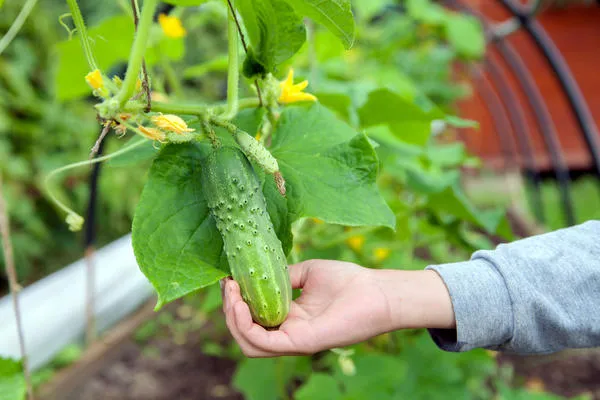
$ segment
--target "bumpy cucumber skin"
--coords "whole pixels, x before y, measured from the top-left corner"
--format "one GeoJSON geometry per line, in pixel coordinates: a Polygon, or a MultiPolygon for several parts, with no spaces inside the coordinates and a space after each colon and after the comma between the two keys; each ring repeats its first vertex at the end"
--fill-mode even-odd
{"type": "Polygon", "coordinates": [[[242,296],[249,306],[254,321],[265,327],[277,327],[284,321],[289,311],[292,295],[292,290],[286,260],[281,243],[276,234],[266,207],[266,202],[257,177],[251,164],[239,149],[232,147],[221,147],[212,151],[204,161],[202,171],[202,186],[209,208],[223,239],[226,254],[233,277],[240,285],[242,296]]]}

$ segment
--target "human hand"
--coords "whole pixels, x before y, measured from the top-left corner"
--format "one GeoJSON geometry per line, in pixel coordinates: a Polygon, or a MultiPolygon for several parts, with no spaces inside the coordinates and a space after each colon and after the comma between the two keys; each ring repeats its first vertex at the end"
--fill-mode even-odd
{"type": "Polygon", "coordinates": [[[290,275],[293,288],[303,288],[301,296],[292,302],[288,317],[278,330],[267,330],[253,322],[248,305],[242,300],[238,283],[230,279],[225,282],[223,307],[228,328],[246,356],[253,357],[267,357],[290,355],[312,354],[322,350],[353,344],[392,330],[404,328],[453,328],[455,321],[450,298],[442,279],[433,271],[408,271],[367,269],[352,263],[326,260],[310,260],[290,266],[290,275]]]}
{"type": "Polygon", "coordinates": [[[248,305],[242,300],[239,285],[231,279],[226,280],[224,288],[224,309],[227,325],[232,334],[241,347],[245,355],[252,357],[267,357],[281,355],[311,354],[322,350],[360,342],[390,329],[390,311],[386,296],[371,270],[351,263],[325,260],[311,260],[290,266],[290,276],[293,288],[303,288],[301,296],[293,301],[287,318],[278,330],[269,331],[252,321],[248,305]]]}

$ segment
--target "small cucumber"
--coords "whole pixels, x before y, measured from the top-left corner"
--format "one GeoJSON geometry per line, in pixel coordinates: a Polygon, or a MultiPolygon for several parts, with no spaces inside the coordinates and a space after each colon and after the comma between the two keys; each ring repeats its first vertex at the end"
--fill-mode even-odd
{"type": "Polygon", "coordinates": [[[224,146],[212,150],[203,163],[202,174],[202,186],[211,213],[222,237],[226,254],[233,278],[240,284],[242,296],[249,305],[254,321],[265,327],[276,327],[284,321],[289,311],[292,292],[286,259],[281,243],[276,234],[266,207],[266,201],[260,187],[260,182],[251,164],[243,153],[235,147],[224,146]]]}

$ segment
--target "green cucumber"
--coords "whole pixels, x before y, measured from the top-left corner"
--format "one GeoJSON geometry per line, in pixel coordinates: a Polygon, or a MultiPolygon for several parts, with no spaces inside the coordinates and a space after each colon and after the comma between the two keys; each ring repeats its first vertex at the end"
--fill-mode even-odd
{"type": "Polygon", "coordinates": [[[277,327],[286,319],[290,307],[292,291],[286,259],[281,243],[276,234],[266,207],[266,201],[260,187],[260,182],[251,164],[243,153],[235,147],[222,146],[212,150],[203,162],[202,175],[202,186],[211,214],[222,237],[225,251],[233,278],[240,286],[242,297],[248,303],[254,321],[265,327],[277,327]]]}

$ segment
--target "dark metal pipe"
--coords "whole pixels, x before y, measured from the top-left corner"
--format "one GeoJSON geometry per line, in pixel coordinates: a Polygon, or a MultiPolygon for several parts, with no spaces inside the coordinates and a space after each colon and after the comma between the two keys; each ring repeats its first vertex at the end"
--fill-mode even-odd
{"type": "MultiPolygon", "coordinates": [[[[540,91],[536,84],[533,77],[521,58],[511,45],[500,39],[490,43],[496,46],[502,58],[506,61],[525,93],[530,106],[534,112],[539,127],[543,137],[545,146],[550,156],[552,166],[559,184],[559,188],[563,210],[565,214],[565,220],[568,225],[575,225],[575,215],[569,187],[569,171],[560,149],[560,144],[554,123],[540,91]]],[[[446,2],[473,15],[477,16],[488,29],[489,25],[480,13],[468,8],[459,0],[447,0],[446,2]]],[[[520,10],[514,9],[521,16],[525,15],[520,10]]]]}
{"type": "Polygon", "coordinates": [[[536,118],[543,137],[545,146],[550,156],[553,167],[559,186],[563,210],[565,214],[565,220],[568,225],[574,225],[576,219],[570,192],[570,179],[568,167],[560,149],[560,144],[557,132],[550,113],[544,101],[542,94],[537,86],[533,77],[521,58],[511,45],[499,40],[495,44],[501,55],[506,61],[523,89],[536,118]]]}
{"type": "Polygon", "coordinates": [[[585,142],[592,157],[593,167],[600,178],[600,134],[594,119],[575,79],[569,67],[561,53],[541,24],[531,17],[528,13],[524,13],[521,6],[509,0],[500,0],[501,4],[519,19],[524,29],[535,42],[545,57],[568,99],[572,110],[575,115],[584,137],[585,142]]]}
{"type": "Polygon", "coordinates": [[[530,138],[530,134],[525,116],[519,102],[518,97],[514,91],[508,84],[508,80],[506,75],[502,69],[497,66],[497,62],[492,55],[488,55],[485,65],[492,83],[501,98],[510,118],[516,137],[516,141],[521,153],[524,157],[525,175],[532,182],[533,186],[532,201],[533,199],[533,210],[536,220],[541,223],[545,223],[545,218],[541,194],[541,178],[535,164],[535,155],[530,138]]]}
{"type": "Polygon", "coordinates": [[[512,128],[507,114],[500,99],[489,81],[481,71],[474,73],[477,86],[477,90],[487,107],[493,122],[495,131],[498,133],[499,144],[503,155],[504,165],[504,169],[514,169],[517,164],[515,155],[517,152],[511,134],[512,128]]]}

